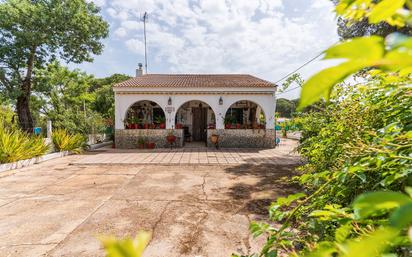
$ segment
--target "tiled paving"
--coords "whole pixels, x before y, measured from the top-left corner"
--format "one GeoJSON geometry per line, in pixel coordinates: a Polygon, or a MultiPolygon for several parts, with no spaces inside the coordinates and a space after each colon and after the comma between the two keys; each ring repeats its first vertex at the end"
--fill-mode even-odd
{"type": "Polygon", "coordinates": [[[100,154],[89,155],[82,159],[73,162],[73,164],[85,165],[108,164],[112,165],[125,164],[137,164],[148,165],[152,164],[173,165],[197,165],[195,164],[212,165],[257,164],[267,163],[270,164],[279,164],[280,161],[286,161],[282,158],[280,159],[277,157],[288,155],[294,155],[294,149],[297,141],[285,139],[278,148],[270,149],[218,149],[202,147],[189,147],[173,149],[161,149],[147,150],[129,149],[131,150],[105,148],[97,152],[100,154]]]}

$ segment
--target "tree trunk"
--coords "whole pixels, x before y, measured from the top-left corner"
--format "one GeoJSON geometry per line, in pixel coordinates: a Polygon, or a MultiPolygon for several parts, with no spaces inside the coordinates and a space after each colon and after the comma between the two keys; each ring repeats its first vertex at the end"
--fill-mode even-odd
{"type": "Polygon", "coordinates": [[[33,131],[34,123],[32,115],[30,109],[30,97],[31,93],[32,77],[33,67],[35,56],[36,46],[33,46],[30,51],[30,55],[27,61],[27,72],[25,77],[21,84],[20,89],[20,94],[17,98],[16,109],[17,109],[17,113],[19,120],[19,124],[22,129],[30,133],[34,132],[33,131]]]}
{"type": "Polygon", "coordinates": [[[25,95],[27,94],[22,93],[17,99],[16,107],[19,120],[19,124],[22,129],[30,133],[33,132],[33,128],[34,124],[30,109],[29,102],[30,104],[30,95],[25,95]]]}

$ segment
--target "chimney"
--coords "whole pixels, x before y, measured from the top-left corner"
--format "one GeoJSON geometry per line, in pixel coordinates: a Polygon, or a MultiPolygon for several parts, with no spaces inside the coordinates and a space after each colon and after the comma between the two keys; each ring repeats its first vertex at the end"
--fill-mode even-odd
{"type": "Polygon", "coordinates": [[[136,70],[136,77],[142,76],[143,75],[143,71],[142,67],[143,67],[142,63],[138,63],[138,68],[136,70]]]}

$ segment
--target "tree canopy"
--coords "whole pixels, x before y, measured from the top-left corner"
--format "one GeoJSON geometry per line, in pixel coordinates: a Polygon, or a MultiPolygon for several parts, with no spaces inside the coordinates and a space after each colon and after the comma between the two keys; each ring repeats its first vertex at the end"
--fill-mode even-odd
{"type": "Polygon", "coordinates": [[[33,126],[33,120],[30,108],[30,97],[32,89],[32,80],[35,75],[34,68],[41,69],[48,63],[58,58],[65,61],[78,63],[93,60],[93,54],[100,54],[103,48],[102,39],[108,36],[108,25],[99,14],[99,8],[91,2],[83,0],[7,0],[0,3],[0,58],[0,87],[1,93],[11,99],[15,99],[17,113],[19,117],[19,122],[22,128],[30,131],[33,126]]]}

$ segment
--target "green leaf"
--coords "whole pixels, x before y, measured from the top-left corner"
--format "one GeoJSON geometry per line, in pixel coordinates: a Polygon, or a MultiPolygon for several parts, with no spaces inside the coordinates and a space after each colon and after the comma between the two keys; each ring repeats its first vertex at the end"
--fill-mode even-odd
{"type": "Polygon", "coordinates": [[[114,237],[101,237],[100,239],[106,251],[107,257],[142,257],[143,252],[150,240],[151,234],[147,232],[142,231],[137,234],[136,239],[127,238],[119,240],[114,237]]]}
{"type": "Polygon", "coordinates": [[[361,218],[365,218],[379,210],[386,210],[398,207],[405,204],[412,202],[411,198],[401,193],[393,192],[373,192],[371,193],[367,193],[363,194],[356,198],[353,204],[354,209],[356,217],[361,218]]]}
{"type": "Polygon", "coordinates": [[[351,233],[352,229],[352,225],[353,224],[349,223],[338,228],[335,232],[335,239],[338,243],[342,243],[343,242],[348,238],[351,233]]]}
{"type": "Polygon", "coordinates": [[[387,248],[390,243],[399,233],[398,229],[388,228],[384,228],[377,230],[370,234],[364,236],[359,239],[351,240],[347,244],[342,246],[341,249],[343,253],[342,257],[364,257],[379,256],[387,248]]]}
{"type": "Polygon", "coordinates": [[[374,23],[378,23],[387,19],[393,16],[398,10],[402,8],[405,3],[405,0],[384,0],[380,2],[379,2],[372,10],[369,17],[369,22],[374,23]]]}
{"type": "Polygon", "coordinates": [[[384,38],[377,36],[372,36],[368,37],[362,37],[353,39],[339,44],[335,46],[330,47],[326,52],[324,59],[344,58],[347,59],[372,59],[376,60],[382,58],[384,54],[384,38]]]}
{"type": "Polygon", "coordinates": [[[390,225],[399,229],[405,228],[406,227],[411,224],[412,224],[412,202],[410,203],[402,206],[394,211],[391,215],[389,219],[389,221],[390,225]]]}
{"type": "Polygon", "coordinates": [[[336,66],[329,68],[325,69],[311,77],[302,87],[301,97],[298,109],[301,110],[305,107],[317,101],[322,97],[328,99],[332,88],[335,84],[339,83],[352,74],[361,69],[373,65],[373,62],[369,61],[348,61],[336,66]]]}

